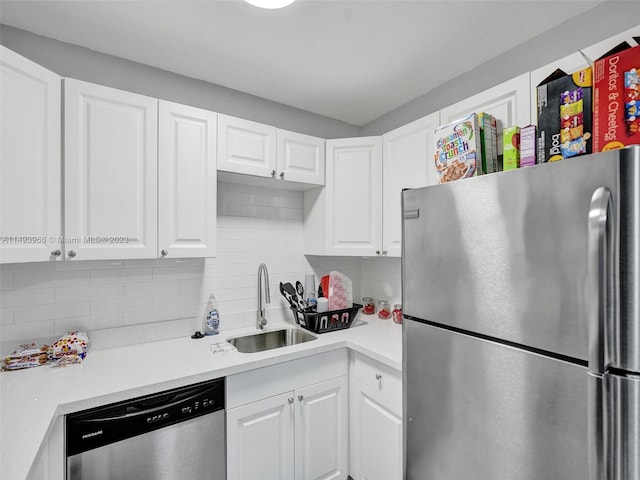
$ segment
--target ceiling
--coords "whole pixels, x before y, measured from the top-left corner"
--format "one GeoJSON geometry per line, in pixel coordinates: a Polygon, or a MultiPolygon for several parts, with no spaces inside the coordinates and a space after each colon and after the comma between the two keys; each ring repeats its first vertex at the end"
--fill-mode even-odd
{"type": "Polygon", "coordinates": [[[29,0],[0,0],[0,17],[3,24],[234,89],[359,126],[364,125],[482,63],[599,4],[604,0],[581,1],[507,0],[488,1],[436,0],[368,0],[352,1],[330,0],[301,0],[282,10],[264,10],[250,6],[241,0],[29,0]]]}

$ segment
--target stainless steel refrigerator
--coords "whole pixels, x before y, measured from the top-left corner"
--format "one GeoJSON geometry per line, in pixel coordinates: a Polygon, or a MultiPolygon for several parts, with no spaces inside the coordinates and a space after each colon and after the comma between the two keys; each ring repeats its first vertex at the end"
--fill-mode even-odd
{"type": "Polygon", "coordinates": [[[410,480],[640,480],[640,147],[633,147],[403,192],[403,253],[402,257],[405,432],[405,479],[410,480]]]}

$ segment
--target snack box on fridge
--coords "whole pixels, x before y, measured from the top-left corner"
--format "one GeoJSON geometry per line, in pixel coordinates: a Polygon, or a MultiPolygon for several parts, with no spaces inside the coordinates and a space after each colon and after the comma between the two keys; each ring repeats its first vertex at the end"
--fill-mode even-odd
{"type": "Polygon", "coordinates": [[[434,160],[440,178],[438,183],[444,183],[481,174],[482,164],[482,155],[478,117],[475,113],[466,117],[434,129],[434,143],[435,147],[434,160]]]}
{"type": "Polygon", "coordinates": [[[635,144],[640,144],[640,116],[638,110],[640,103],[640,46],[631,47],[625,43],[614,49],[614,53],[597,60],[594,64],[594,130],[593,147],[594,152],[616,149],[635,144]]]}
{"type": "Polygon", "coordinates": [[[520,129],[517,125],[503,129],[503,170],[505,171],[519,168],[520,160],[520,129]]]}
{"type": "Polygon", "coordinates": [[[537,163],[551,162],[578,155],[592,153],[592,71],[591,66],[568,75],[559,68],[537,86],[537,163]]]}
{"type": "Polygon", "coordinates": [[[532,166],[536,164],[536,125],[529,125],[520,129],[520,167],[532,166]]]}

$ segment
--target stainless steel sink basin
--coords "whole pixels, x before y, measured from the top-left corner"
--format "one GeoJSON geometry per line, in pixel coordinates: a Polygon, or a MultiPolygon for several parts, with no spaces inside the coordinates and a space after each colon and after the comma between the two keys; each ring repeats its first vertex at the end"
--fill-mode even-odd
{"type": "Polygon", "coordinates": [[[236,347],[239,352],[246,353],[250,353],[259,352],[282,347],[298,344],[318,339],[316,336],[299,329],[288,328],[279,330],[263,332],[250,335],[229,338],[227,341],[236,347]]]}

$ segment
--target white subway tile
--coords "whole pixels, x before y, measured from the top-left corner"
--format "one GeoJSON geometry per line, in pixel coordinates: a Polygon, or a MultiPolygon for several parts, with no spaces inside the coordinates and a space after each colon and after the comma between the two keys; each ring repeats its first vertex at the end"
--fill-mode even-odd
{"type": "Polygon", "coordinates": [[[12,307],[2,307],[4,308],[0,308],[0,324],[9,324],[14,323],[14,308],[12,307]]]}
{"type": "Polygon", "coordinates": [[[281,207],[283,208],[287,206],[287,198],[283,196],[279,196],[262,194],[249,194],[248,199],[248,203],[251,205],[256,205],[266,207],[281,207]]]}
{"type": "Polygon", "coordinates": [[[124,284],[124,296],[134,296],[160,294],[172,294],[181,291],[181,280],[163,280],[147,282],[130,283],[124,284]]]}
{"type": "Polygon", "coordinates": [[[304,202],[303,197],[301,194],[300,196],[292,197],[287,197],[285,206],[288,208],[291,208],[303,210],[304,208],[304,202]]]}
{"type": "Polygon", "coordinates": [[[96,285],[115,283],[142,282],[152,280],[152,275],[153,269],[149,267],[150,268],[131,268],[112,270],[92,270],[91,273],[90,283],[96,285]]]}
{"type": "Polygon", "coordinates": [[[0,290],[9,290],[14,288],[13,281],[13,273],[11,272],[6,273],[2,272],[1,274],[0,272],[0,290]]]}
{"type": "Polygon", "coordinates": [[[92,261],[88,260],[79,260],[77,261],[69,261],[55,262],[55,271],[83,270],[106,269],[115,269],[122,268],[124,262],[121,260],[96,260],[92,261]]]}
{"type": "Polygon", "coordinates": [[[201,304],[207,300],[201,292],[191,292],[189,293],[179,293],[175,294],[153,295],[153,308],[164,307],[177,307],[201,304]]]}
{"type": "Polygon", "coordinates": [[[89,301],[82,301],[80,302],[73,302],[55,303],[43,305],[39,305],[19,306],[15,307],[15,323],[21,323],[36,322],[44,320],[51,320],[69,317],[90,316],[90,305],[89,301]]]}
{"type": "Polygon", "coordinates": [[[31,262],[29,263],[21,263],[3,264],[0,268],[2,272],[35,272],[54,271],[54,264],[59,262],[31,262]]]}
{"type": "Polygon", "coordinates": [[[47,337],[54,337],[53,321],[47,320],[45,321],[22,323],[0,326],[0,336],[3,342],[8,342],[15,341],[16,343],[15,347],[18,348],[20,344],[42,338],[47,337]]]}
{"type": "Polygon", "coordinates": [[[0,292],[0,305],[7,307],[26,305],[49,304],[54,302],[54,288],[49,288],[35,289],[31,289],[9,290],[0,292]]]}
{"type": "MultiPolygon", "coordinates": [[[[123,326],[123,313],[110,313],[110,314],[82,317],[58,319],[54,321],[54,335],[61,336],[71,331],[79,330],[82,331],[88,331],[107,328],[114,328],[123,326]]],[[[91,335],[89,338],[89,348],[91,348],[91,335]]]]}
{"type": "Polygon", "coordinates": [[[245,192],[227,191],[219,192],[218,201],[221,203],[237,205],[247,205],[249,202],[249,194],[245,192]]]}
{"type": "Polygon", "coordinates": [[[257,214],[257,207],[255,206],[234,204],[226,204],[227,210],[227,215],[239,216],[250,217],[255,217],[257,214]]]}
{"type": "Polygon", "coordinates": [[[39,288],[57,286],[73,286],[88,285],[90,281],[90,271],[65,271],[43,272],[14,272],[14,289],[33,288],[39,288]]]}
{"type": "Polygon", "coordinates": [[[113,284],[95,285],[86,285],[75,287],[57,287],[55,290],[55,302],[68,302],[84,300],[89,300],[104,299],[122,297],[123,295],[123,285],[114,283],[113,284]]]}
{"type": "Polygon", "coordinates": [[[132,297],[125,297],[102,300],[91,300],[91,315],[98,315],[117,312],[124,312],[141,310],[151,308],[152,306],[152,296],[136,296],[132,297]]]}
{"type": "Polygon", "coordinates": [[[160,267],[153,267],[153,281],[176,280],[195,278],[199,278],[203,275],[204,269],[204,264],[199,265],[188,265],[182,266],[160,267]]]}

